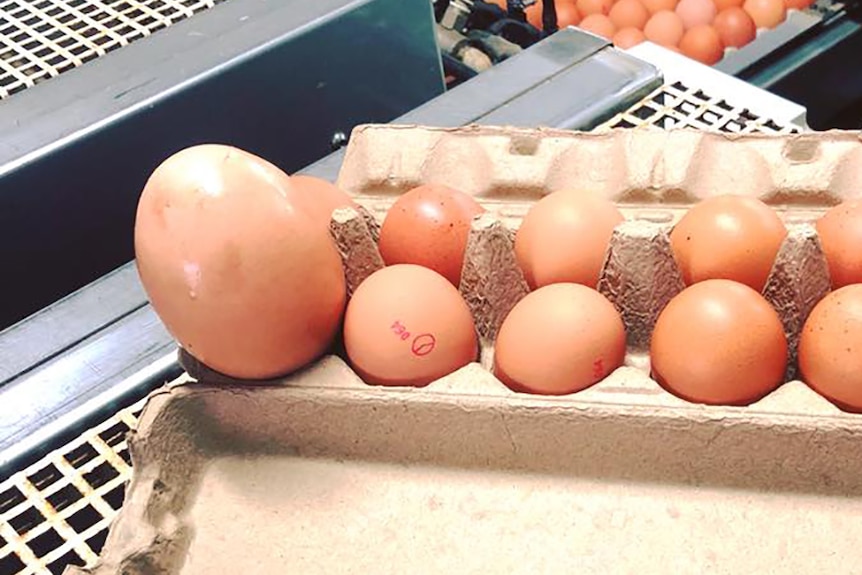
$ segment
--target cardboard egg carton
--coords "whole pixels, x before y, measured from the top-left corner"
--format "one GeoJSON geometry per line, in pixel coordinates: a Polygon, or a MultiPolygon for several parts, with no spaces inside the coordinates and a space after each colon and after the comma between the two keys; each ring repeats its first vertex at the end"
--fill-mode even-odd
{"type": "Polygon", "coordinates": [[[425,182],[443,183],[473,194],[489,211],[473,222],[460,288],[473,313],[483,349],[477,361],[422,388],[371,386],[359,379],[338,350],[295,374],[267,382],[238,381],[215,373],[181,353],[188,375],[152,396],[130,441],[134,475],[123,510],[112,526],[100,563],[90,569],[70,568],[68,573],[199,573],[232,572],[500,574],[567,573],[757,573],[852,572],[856,541],[862,536],[862,416],[843,412],[793,378],[763,399],[746,407],[703,406],[677,399],[649,378],[648,337],[658,312],[683,286],[668,245],[668,230],[690,204],[715,192],[756,194],[775,207],[790,229],[763,294],[777,307],[792,345],[808,311],[828,291],[828,275],[812,222],[826,207],[858,194],[862,175],[862,144],[857,133],[839,132],[782,136],[744,136],[641,130],[582,133],[485,127],[447,129],[401,126],[363,126],[354,131],[337,181],[362,207],[335,211],[330,228],[343,258],[349,293],[383,264],[376,247],[378,228],[386,210],[400,193],[425,182]],[[615,199],[629,219],[614,231],[598,288],[622,311],[629,339],[627,364],[591,388],[564,397],[511,392],[490,372],[495,334],[510,308],[529,291],[511,253],[515,229],[532,202],[548,192],[573,188],[615,199]]]}
{"type": "MultiPolygon", "coordinates": [[[[675,222],[697,201],[716,194],[733,193],[757,197],[774,207],[789,229],[762,294],[779,312],[789,344],[790,356],[786,379],[803,399],[791,401],[802,414],[826,401],[794,379],[798,336],[811,309],[830,289],[829,273],[812,222],[830,206],[862,194],[862,142],[858,133],[840,131],[781,136],[708,133],[693,130],[617,129],[588,133],[540,129],[536,130],[495,127],[441,128],[372,125],[356,128],[336,183],[359,201],[368,212],[351,216],[343,212],[333,223],[334,235],[338,240],[350,282],[374,270],[366,268],[357,278],[351,278],[372,253],[383,266],[375,247],[379,225],[395,198],[413,187],[430,182],[445,184],[475,196],[489,212],[474,221],[465,258],[461,291],[472,310],[483,347],[482,363],[490,368],[495,335],[506,314],[529,291],[514,259],[512,244],[518,225],[533,203],[550,192],[569,189],[615,200],[628,219],[614,230],[598,287],[618,308],[626,325],[629,355],[626,364],[640,369],[644,375],[628,377],[629,388],[638,388],[651,396],[657,384],[648,377],[649,360],[646,354],[652,329],[661,310],[684,286],[670,248],[669,235],[675,222]],[[352,239],[364,233],[368,238],[361,243],[352,239]]],[[[677,401],[665,394],[667,406],[677,401]]],[[[767,405],[783,393],[762,401],[767,405]]]]}

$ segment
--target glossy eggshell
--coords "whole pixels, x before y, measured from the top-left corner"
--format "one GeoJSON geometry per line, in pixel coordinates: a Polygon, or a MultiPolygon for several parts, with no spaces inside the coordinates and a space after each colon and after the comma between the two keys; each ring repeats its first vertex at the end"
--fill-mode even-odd
{"type": "Polygon", "coordinates": [[[687,285],[710,279],[729,279],[743,283],[758,291],[762,290],[772,269],[778,252],[787,233],[785,226],[774,210],[756,198],[732,195],[722,195],[708,198],[696,204],[682,217],[671,233],[671,244],[674,255],[687,285]]]}
{"type": "Polygon", "coordinates": [[[638,0],[619,0],[611,9],[608,15],[611,21],[617,30],[629,28],[643,29],[650,16],[649,10],[638,0]]]}
{"type": "Polygon", "coordinates": [[[743,8],[752,18],[758,28],[774,28],[786,19],[786,8],[784,0],[744,0],[743,8]]]}
{"type": "Polygon", "coordinates": [[[659,316],[652,335],[650,352],[653,377],[666,389],[678,396],[694,403],[732,405],[745,405],[756,401],[775,389],[783,382],[788,358],[788,347],[782,324],[776,311],[759,293],[742,284],[726,280],[709,280],[687,288],[671,300],[659,316]]]}
{"type": "Polygon", "coordinates": [[[729,8],[733,7],[737,7],[741,8],[745,0],[713,0],[719,13],[729,8]]]}
{"type": "Polygon", "coordinates": [[[652,15],[662,11],[674,11],[677,4],[677,0],[642,0],[642,2],[650,14],[652,15]]]}
{"type": "Polygon", "coordinates": [[[629,28],[624,28],[616,32],[612,39],[615,46],[621,49],[628,49],[641,43],[646,39],[642,31],[636,28],[629,28]]]}
{"type": "Polygon", "coordinates": [[[712,0],[680,0],[675,10],[682,20],[686,30],[702,25],[710,25],[717,13],[716,7],[712,0]]]}
{"type": "Polygon", "coordinates": [[[815,306],[804,325],[799,341],[798,358],[801,377],[811,388],[843,409],[857,412],[862,411],[862,284],[853,284],[830,293],[815,306]]]}
{"type": "Polygon", "coordinates": [[[755,39],[756,35],[756,26],[750,16],[742,9],[738,7],[729,7],[719,13],[714,20],[713,25],[720,37],[722,42],[725,46],[739,48],[749,43],[755,39]]]}
{"type": "Polygon", "coordinates": [[[325,352],[337,333],[345,306],[345,283],[341,260],[325,224],[311,216],[307,201],[291,188],[289,176],[268,162],[235,148],[219,145],[200,145],[180,151],[163,162],[151,175],[139,200],[135,229],[135,248],[140,278],[153,306],[166,327],[187,352],[211,368],[233,377],[253,379],[272,378],[300,368],[325,352]]]}
{"type": "Polygon", "coordinates": [[[862,283],[862,217],[862,200],[851,200],[830,208],[816,223],[816,227],[821,245],[828,264],[833,288],[837,288],[856,283],[862,283]]]}
{"type": "Polygon", "coordinates": [[[350,364],[367,383],[383,385],[423,386],[460,368],[475,360],[479,351],[475,328],[470,310],[457,289],[445,278],[432,270],[412,264],[400,264],[384,268],[371,275],[360,284],[348,304],[344,325],[344,343],[350,364]]]}
{"type": "Polygon", "coordinates": [[[647,23],[644,29],[644,33],[647,40],[656,44],[667,47],[676,47],[682,39],[685,29],[682,19],[674,12],[669,10],[665,10],[653,14],[647,23]]]}
{"type": "Polygon", "coordinates": [[[440,273],[456,286],[459,286],[465,250],[473,217],[485,211],[480,204],[469,195],[443,185],[427,184],[413,189],[399,197],[388,211],[380,231],[379,248],[384,261],[388,265],[406,263],[421,265],[440,273]]]}
{"type": "Polygon", "coordinates": [[[613,0],[576,0],[576,6],[579,13],[583,19],[592,14],[597,14],[608,15],[613,4],[613,0]]]}
{"type": "Polygon", "coordinates": [[[537,394],[558,395],[577,392],[597,383],[623,364],[626,348],[626,337],[624,325],[619,313],[610,301],[597,291],[578,284],[561,283],[543,287],[527,295],[509,313],[501,326],[496,340],[494,373],[501,381],[514,390],[537,394]]]}
{"type": "Polygon", "coordinates": [[[531,289],[555,283],[576,283],[596,288],[604,260],[614,228],[624,221],[624,217],[612,202],[583,193],[564,191],[549,194],[534,204],[524,218],[517,232],[514,244],[517,261],[531,289]]]}
{"type": "Polygon", "coordinates": [[[607,16],[602,14],[592,14],[585,17],[580,23],[579,28],[606,39],[611,39],[616,31],[615,26],[607,16]]]}
{"type": "Polygon", "coordinates": [[[712,65],[720,61],[724,53],[724,47],[718,32],[711,25],[697,25],[687,30],[680,42],[679,47],[681,52],[690,58],[707,65],[712,65]]]}

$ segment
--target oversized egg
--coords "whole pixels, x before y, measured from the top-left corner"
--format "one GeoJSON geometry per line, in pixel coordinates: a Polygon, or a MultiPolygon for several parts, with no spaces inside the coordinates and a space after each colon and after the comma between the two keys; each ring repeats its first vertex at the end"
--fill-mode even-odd
{"type": "Polygon", "coordinates": [[[380,231],[379,248],[384,262],[388,265],[406,263],[421,265],[440,273],[456,286],[459,285],[466,246],[473,216],[485,211],[478,202],[466,193],[439,184],[427,184],[412,189],[398,198],[388,211],[380,231]]]}
{"type": "Polygon", "coordinates": [[[619,313],[610,301],[598,292],[582,285],[561,283],[546,286],[528,294],[510,311],[500,328],[495,345],[494,374],[513,390],[539,394],[556,395],[573,393],[584,389],[603,379],[623,364],[626,348],[626,337],[624,325],[619,313]]]}
{"type": "Polygon", "coordinates": [[[854,283],[862,283],[862,229],[862,200],[851,200],[830,208],[816,223],[816,227],[821,245],[828,265],[833,288],[838,288],[854,283]]]}
{"type": "Polygon", "coordinates": [[[785,226],[774,210],[756,198],[733,195],[721,195],[708,198],[691,207],[676,225],[671,234],[671,244],[674,255],[687,285],[710,279],[729,279],[743,283],[758,291],[762,291],[787,232],[785,226]]]}
{"type": "Polygon", "coordinates": [[[843,287],[829,294],[816,305],[805,322],[799,341],[798,359],[801,378],[813,389],[843,409],[858,412],[862,411],[862,283],[843,287]]]}
{"type": "Polygon", "coordinates": [[[529,286],[533,289],[554,283],[576,283],[595,288],[599,280],[599,276],[614,228],[625,219],[612,202],[589,194],[569,191],[559,191],[547,195],[532,206],[523,220],[514,242],[516,258],[529,286]]]}
{"type": "Polygon", "coordinates": [[[444,277],[428,268],[411,264],[399,264],[384,268],[372,274],[359,285],[349,302],[344,323],[344,343],[350,364],[367,383],[385,385],[423,386],[460,368],[475,360],[478,352],[476,331],[470,310],[457,289],[444,277]]]}
{"type": "Polygon", "coordinates": [[[178,152],[159,165],[148,180],[138,203],[135,230],[135,250],[140,278],[155,310],[170,333],[189,354],[216,371],[238,378],[259,379],[278,376],[294,370],[317,358],[329,347],[339,327],[345,304],[345,281],[340,258],[318,206],[310,195],[295,187],[286,174],[268,162],[249,153],[224,145],[198,145],[178,152]]]}
{"type": "Polygon", "coordinates": [[[296,174],[290,177],[292,189],[301,194],[307,202],[309,210],[317,217],[321,219],[328,227],[333,211],[339,208],[349,207],[356,208],[357,205],[350,196],[333,184],[323,179],[313,176],[302,174],[296,174]]]}
{"type": "Polygon", "coordinates": [[[651,339],[650,354],[653,377],[667,390],[688,401],[705,404],[746,405],[761,398],[779,386],[784,378],[788,355],[787,340],[778,314],[766,299],[748,286],[733,281],[716,279],[702,282],[687,288],[671,300],[658,317],[651,339]]]}

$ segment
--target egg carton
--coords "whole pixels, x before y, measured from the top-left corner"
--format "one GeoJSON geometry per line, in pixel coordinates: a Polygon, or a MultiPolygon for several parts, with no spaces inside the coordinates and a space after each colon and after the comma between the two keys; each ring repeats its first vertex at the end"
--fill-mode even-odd
{"type": "Polygon", "coordinates": [[[808,311],[828,290],[828,274],[812,221],[829,206],[856,195],[862,169],[859,134],[842,132],[782,136],[733,135],[645,129],[582,133],[488,127],[446,129],[409,126],[361,126],[352,135],[337,182],[361,207],[336,210],[330,226],[344,263],[349,294],[383,263],[375,244],[383,214],[399,194],[422,183],[443,183],[472,194],[489,210],[472,223],[460,288],[474,315],[482,349],[479,360],[422,388],[369,386],[351,369],[339,349],[289,377],[265,382],[240,381],[218,374],[181,353],[187,376],[151,397],[129,442],[135,471],[125,505],[112,527],[99,565],[69,573],[207,573],[228,571],[326,573],[519,573],[816,572],[852,572],[844,560],[862,534],[862,416],[843,412],[793,378],[763,399],[746,407],[696,405],[671,395],[649,377],[648,337],[658,311],[683,286],[668,245],[668,230],[691,203],[713,194],[729,192],[755,195],[775,207],[790,229],[763,293],[778,310],[792,344],[808,311]],[[629,218],[614,231],[598,288],[622,310],[630,345],[625,365],[594,386],[572,395],[544,396],[511,391],[491,374],[494,336],[507,312],[529,291],[512,254],[514,232],[532,202],[552,191],[573,188],[614,199],[629,218]],[[638,281],[650,289],[630,289],[638,281]]]}

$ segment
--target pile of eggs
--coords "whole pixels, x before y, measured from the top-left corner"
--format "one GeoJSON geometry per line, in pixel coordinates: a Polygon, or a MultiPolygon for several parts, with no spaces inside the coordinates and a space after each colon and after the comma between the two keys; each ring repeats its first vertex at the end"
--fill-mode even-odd
{"type": "MultiPolygon", "coordinates": [[[[212,369],[237,379],[270,379],[301,369],[332,349],[340,335],[350,365],[369,384],[423,386],[477,360],[480,350],[473,314],[459,289],[471,223],[486,210],[470,195],[442,185],[424,184],[398,197],[385,215],[376,245],[385,266],[369,275],[348,295],[341,254],[329,229],[335,209],[357,206],[350,197],[328,182],[307,176],[290,176],[261,158],[229,146],[205,145],[189,147],[168,158],[152,173],[139,200],[135,230],[138,273],[155,311],[185,351],[212,369]]],[[[790,353],[781,318],[762,293],[788,229],[772,208],[755,198],[718,194],[693,205],[669,234],[672,252],[686,287],[659,313],[649,347],[652,376],[665,389],[682,399],[701,404],[748,405],[776,389],[784,380],[790,353]]],[[[572,394],[592,386],[623,365],[626,354],[626,328],[619,311],[597,288],[612,234],[625,218],[614,203],[573,190],[550,193],[531,206],[514,236],[513,256],[530,291],[504,317],[494,343],[494,375],[514,391],[548,395],[572,394]]],[[[862,251],[862,202],[846,202],[827,211],[816,223],[834,289],[817,304],[804,325],[798,348],[799,371],[805,383],[843,409],[862,412],[862,251]]]]}
{"type": "MultiPolygon", "coordinates": [[[[575,26],[611,40],[619,48],[626,49],[647,40],[678,52],[707,65],[713,65],[722,59],[727,48],[740,48],[754,40],[758,30],[773,29],[784,21],[789,10],[807,9],[815,0],[555,0],[559,28],[575,26]]],[[[525,11],[528,21],[537,28],[542,28],[542,4],[540,0],[525,11]]],[[[494,0],[495,4],[505,8],[506,0],[494,0]]]]}

